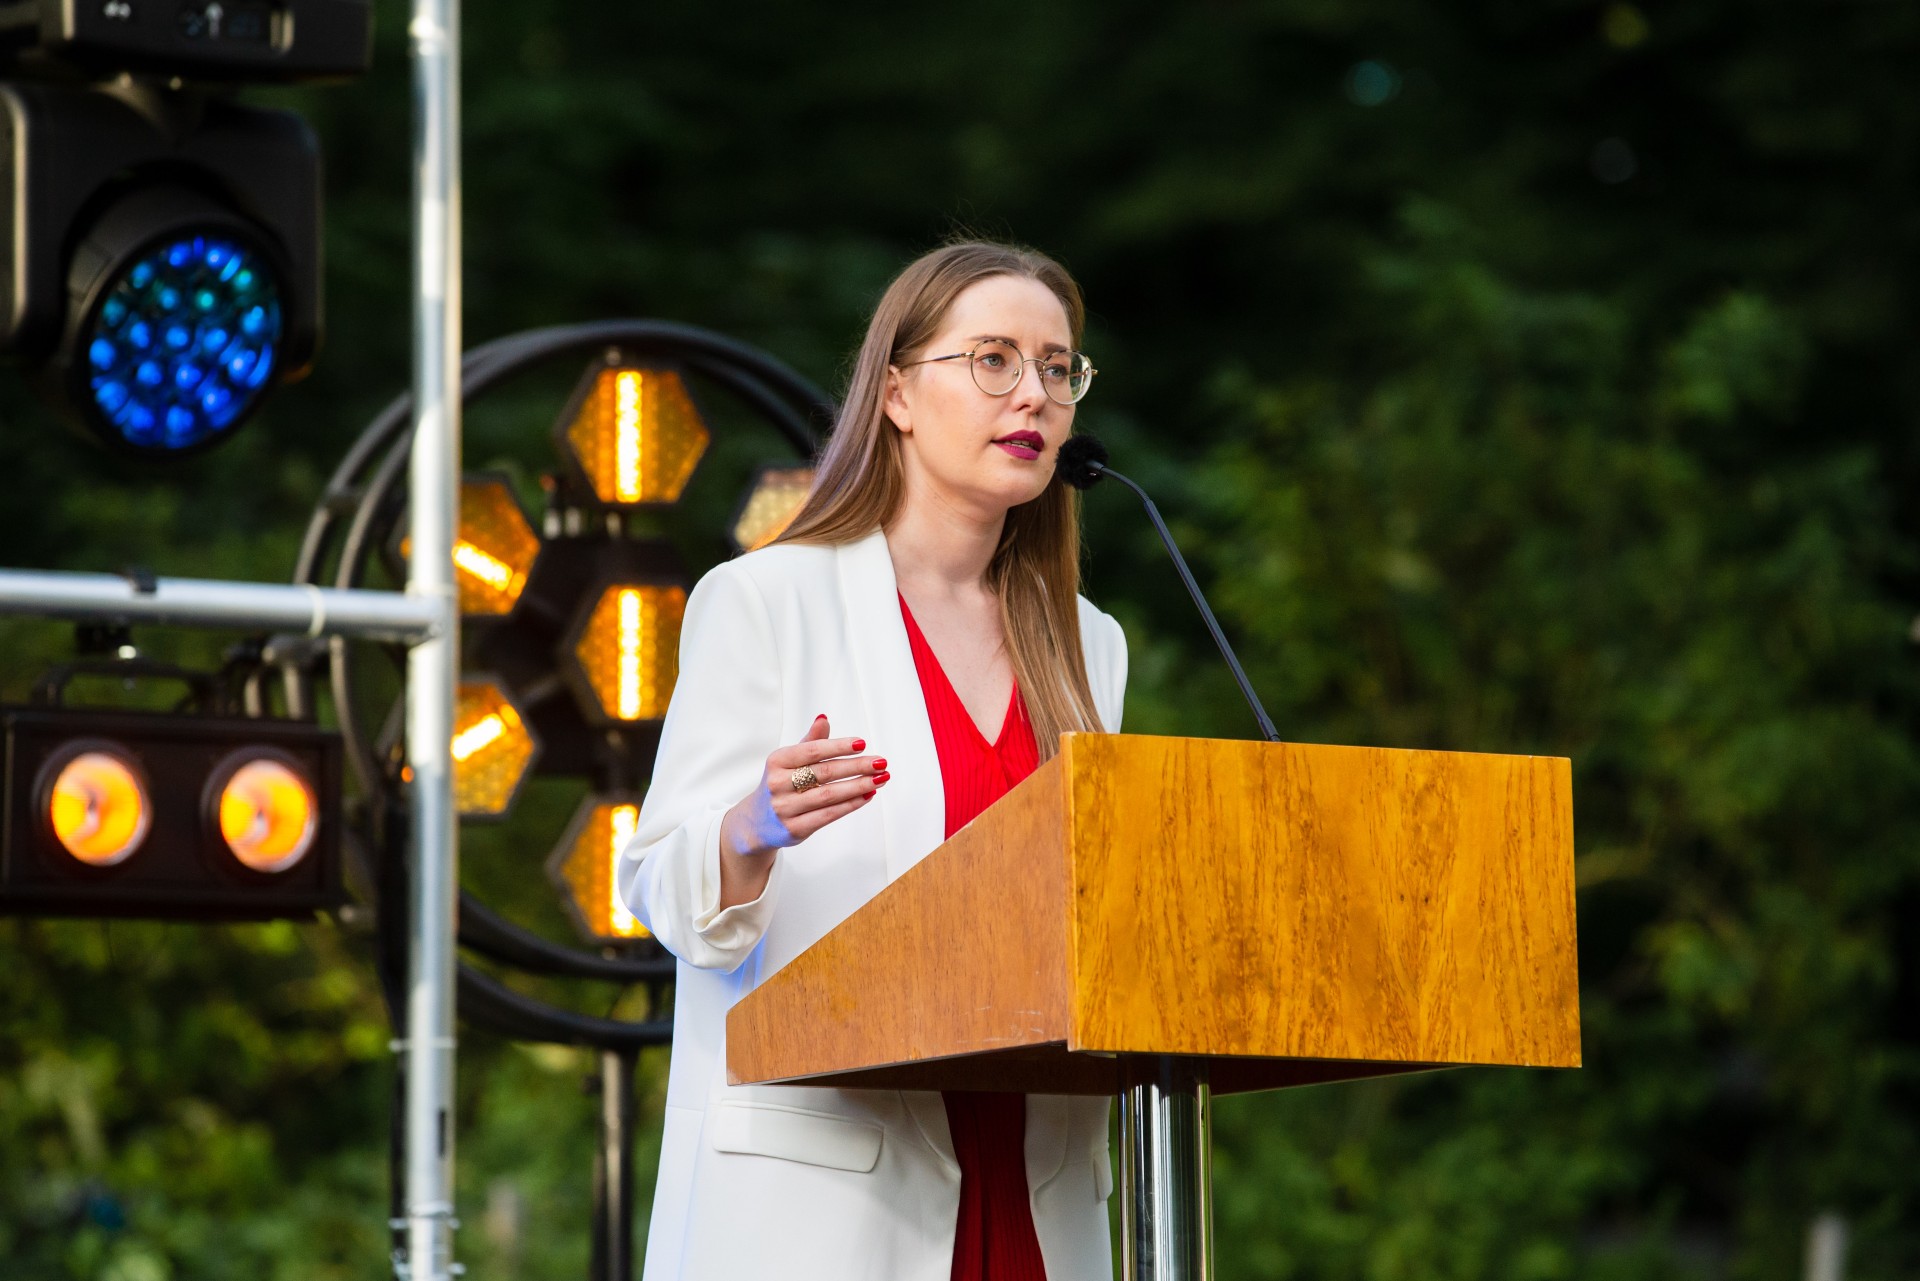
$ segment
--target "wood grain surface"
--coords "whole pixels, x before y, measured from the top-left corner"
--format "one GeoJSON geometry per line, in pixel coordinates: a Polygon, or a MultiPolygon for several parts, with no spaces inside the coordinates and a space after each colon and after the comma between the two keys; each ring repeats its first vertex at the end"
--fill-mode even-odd
{"type": "Polygon", "coordinates": [[[729,1076],[738,1082],[807,1080],[843,1086],[1111,1093],[1122,1054],[1210,1056],[1216,1093],[1471,1064],[1578,1066],[1580,1058],[1574,919],[1570,763],[1554,758],[1076,733],[1028,780],[735,1006],[729,1017],[729,1076]]]}
{"type": "Polygon", "coordinates": [[[1072,849],[1073,1050],[1274,1057],[1417,1063],[1576,1066],[1580,1063],[1569,761],[1553,758],[1132,736],[1073,735],[1062,746],[1070,786],[1067,831],[1072,849]]]}
{"type": "Polygon", "coordinates": [[[765,980],[728,1013],[729,1078],[739,1081],[797,1078],[873,1065],[925,1060],[1066,1041],[1069,1004],[1065,906],[1068,896],[1062,777],[1058,760],[1050,761],[792,962],[765,980]]]}

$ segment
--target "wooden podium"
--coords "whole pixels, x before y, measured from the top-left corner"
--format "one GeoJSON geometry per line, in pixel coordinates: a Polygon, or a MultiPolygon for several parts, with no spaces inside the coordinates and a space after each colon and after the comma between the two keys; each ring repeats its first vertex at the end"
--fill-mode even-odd
{"type": "Polygon", "coordinates": [[[1554,758],[1123,735],[1067,734],[1056,757],[736,1005],[727,1021],[730,1080],[862,1088],[1007,1090],[1120,1096],[1124,1278],[1157,1281],[1211,1275],[1208,1112],[1210,1095],[1466,1065],[1579,1066],[1570,762],[1554,758]]]}

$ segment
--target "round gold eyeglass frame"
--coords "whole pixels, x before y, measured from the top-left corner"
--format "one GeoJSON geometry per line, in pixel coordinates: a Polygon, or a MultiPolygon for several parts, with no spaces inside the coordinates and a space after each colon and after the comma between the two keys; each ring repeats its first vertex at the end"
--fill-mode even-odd
{"type": "Polygon", "coordinates": [[[1011,394],[1018,386],[1028,363],[1039,366],[1041,386],[1048,398],[1059,404],[1071,405],[1083,400],[1097,371],[1085,353],[1074,351],[1055,352],[1043,357],[1023,357],[1017,345],[1005,340],[996,339],[982,342],[971,350],[908,362],[898,362],[897,368],[962,359],[967,359],[970,373],[977,387],[986,394],[1000,396],[1011,394]],[[1005,375],[1005,385],[997,387],[982,381],[983,370],[978,355],[995,347],[1012,351],[1012,363],[1000,370],[989,371],[1005,375]],[[1069,363],[1076,359],[1086,365],[1075,392],[1069,363]]]}

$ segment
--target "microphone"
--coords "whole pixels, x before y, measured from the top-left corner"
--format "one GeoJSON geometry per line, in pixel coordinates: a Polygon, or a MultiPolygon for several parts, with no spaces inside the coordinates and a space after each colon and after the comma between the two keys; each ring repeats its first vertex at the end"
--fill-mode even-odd
{"type": "Polygon", "coordinates": [[[1213,613],[1154,503],[1142,488],[1129,478],[1107,466],[1108,451],[1096,438],[1085,434],[1076,434],[1063,443],[1056,454],[1056,475],[1064,483],[1078,490],[1086,490],[1104,477],[1111,477],[1126,486],[1140,499],[1220,651],[1233,674],[1267,741],[1278,742],[1280,737],[1217,622],[1213,613]]]}

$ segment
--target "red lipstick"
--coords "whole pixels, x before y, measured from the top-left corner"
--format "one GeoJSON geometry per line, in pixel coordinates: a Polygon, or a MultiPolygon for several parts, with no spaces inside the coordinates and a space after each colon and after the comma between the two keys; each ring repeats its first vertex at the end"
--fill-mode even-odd
{"type": "Polygon", "coordinates": [[[1020,430],[991,442],[1008,454],[1029,461],[1037,459],[1045,446],[1044,438],[1038,432],[1030,430],[1020,430]]]}

